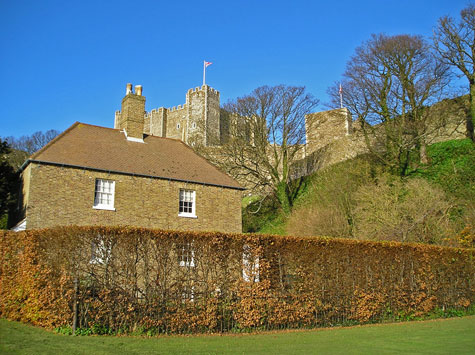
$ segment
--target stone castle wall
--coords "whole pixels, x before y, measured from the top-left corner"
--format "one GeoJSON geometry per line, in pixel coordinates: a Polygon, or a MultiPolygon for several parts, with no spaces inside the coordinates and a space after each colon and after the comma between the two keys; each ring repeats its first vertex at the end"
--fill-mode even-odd
{"type": "Polygon", "coordinates": [[[159,122],[159,125],[166,128],[163,130],[156,130],[157,126],[151,127],[150,132],[152,135],[165,137],[183,140],[186,143],[186,137],[187,113],[187,109],[186,105],[179,106],[168,109],[163,109],[164,112],[166,112],[166,122],[159,122]],[[165,135],[161,135],[158,133],[163,133],[164,131],[165,135]]]}
{"type": "MultiPolygon", "coordinates": [[[[144,133],[162,137],[179,139],[193,147],[218,147],[224,144],[233,136],[246,134],[251,145],[252,136],[248,129],[245,119],[228,112],[220,107],[220,93],[207,85],[187,90],[185,104],[170,108],[161,107],[145,113],[144,124],[144,133]]],[[[306,142],[302,150],[302,158],[306,162],[299,162],[296,166],[294,176],[301,176],[325,167],[368,152],[365,136],[359,122],[353,121],[350,112],[345,108],[308,114],[305,118],[306,142]]],[[[465,129],[464,122],[467,114],[468,100],[467,96],[455,99],[443,101],[429,108],[430,121],[424,136],[425,143],[429,144],[452,139],[465,138],[465,129]]],[[[121,112],[116,112],[116,123],[123,120],[121,112]]],[[[213,151],[212,156],[220,155],[213,151]]]]}
{"type": "MultiPolygon", "coordinates": [[[[344,108],[310,114],[306,116],[306,136],[305,157],[296,163],[292,173],[293,177],[308,175],[318,170],[369,152],[366,140],[370,140],[371,144],[377,146],[378,127],[373,127],[376,131],[375,135],[365,136],[360,122],[353,121],[348,109],[344,108]]],[[[439,102],[428,109],[427,127],[422,137],[427,145],[448,140],[466,138],[465,118],[468,114],[468,95],[454,99],[449,99],[439,102]]]]}
{"type": "Polygon", "coordinates": [[[345,107],[341,109],[332,110],[309,114],[305,118],[307,152],[312,152],[317,150],[336,140],[337,140],[347,137],[352,134],[352,119],[350,113],[345,107]]]}

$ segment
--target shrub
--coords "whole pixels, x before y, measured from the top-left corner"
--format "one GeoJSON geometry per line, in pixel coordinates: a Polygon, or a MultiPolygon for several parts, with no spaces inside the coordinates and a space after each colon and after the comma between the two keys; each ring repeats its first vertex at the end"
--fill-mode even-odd
{"type": "Polygon", "coordinates": [[[111,334],[134,333],[147,334],[240,331],[372,322],[381,320],[389,314],[413,317],[429,315],[438,309],[470,310],[475,301],[475,263],[472,249],[460,249],[416,244],[390,243],[309,237],[305,238],[262,235],[180,232],[120,227],[64,227],[15,233],[0,231],[0,316],[51,328],[67,333],[72,325],[74,304],[77,304],[79,334],[111,334]],[[188,263],[183,263],[185,251],[188,263]]]}
{"type": "Polygon", "coordinates": [[[367,156],[362,156],[350,161],[338,164],[314,175],[308,185],[307,189],[287,222],[287,234],[292,235],[302,236],[323,235],[338,237],[353,237],[353,221],[354,193],[359,187],[372,181],[381,171],[381,167],[367,156]]]}
{"type": "Polygon", "coordinates": [[[384,240],[419,242],[433,244],[441,244],[445,238],[456,233],[450,219],[450,213],[454,206],[448,199],[442,189],[431,185],[424,179],[413,179],[404,181],[394,177],[382,175],[375,183],[361,186],[355,194],[354,220],[355,224],[355,236],[359,239],[384,240]]]}

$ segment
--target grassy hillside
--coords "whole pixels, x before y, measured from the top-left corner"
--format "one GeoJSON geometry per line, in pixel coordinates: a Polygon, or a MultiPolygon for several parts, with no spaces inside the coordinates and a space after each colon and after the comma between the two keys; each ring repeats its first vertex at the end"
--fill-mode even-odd
{"type": "Polygon", "coordinates": [[[430,164],[415,171],[412,176],[415,177],[419,176],[424,178],[439,185],[448,193],[458,198],[469,201],[475,201],[475,145],[468,139],[462,140],[455,140],[434,144],[428,147],[428,152],[430,159],[430,164]]]}
{"type": "Polygon", "coordinates": [[[247,205],[243,212],[244,230],[265,233],[303,235],[320,235],[368,239],[411,241],[441,244],[451,244],[465,230],[472,234],[475,223],[475,146],[469,139],[449,141],[435,144],[428,147],[429,164],[416,169],[405,179],[390,174],[381,164],[367,156],[361,156],[335,165],[307,177],[305,181],[305,188],[297,200],[290,216],[284,217],[272,200],[267,199],[262,202],[257,199],[247,205]]]}

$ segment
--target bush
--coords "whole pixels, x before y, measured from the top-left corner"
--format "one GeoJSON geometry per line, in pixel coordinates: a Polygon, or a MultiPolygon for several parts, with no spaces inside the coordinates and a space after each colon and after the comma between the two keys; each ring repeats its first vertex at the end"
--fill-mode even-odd
{"type": "Polygon", "coordinates": [[[286,228],[289,235],[305,236],[322,235],[337,237],[352,237],[354,224],[353,218],[354,200],[354,193],[360,186],[370,183],[381,173],[382,167],[367,156],[363,156],[335,165],[309,178],[308,187],[289,219],[286,228]]]}
{"type": "Polygon", "coordinates": [[[413,179],[406,181],[383,174],[375,183],[361,186],[355,194],[354,220],[355,224],[355,237],[359,239],[382,240],[390,240],[404,242],[418,242],[432,244],[442,244],[447,237],[455,234],[454,226],[450,219],[450,212],[454,209],[454,205],[449,202],[442,189],[431,185],[424,179],[413,179]]]}
{"type": "Polygon", "coordinates": [[[473,306],[475,299],[475,263],[472,249],[461,249],[414,244],[388,243],[312,237],[308,238],[164,231],[121,227],[66,227],[14,233],[0,232],[1,267],[0,272],[0,316],[67,332],[72,323],[74,305],[77,300],[79,334],[107,334],[138,333],[142,334],[244,331],[256,329],[275,329],[371,322],[386,320],[389,314],[410,317],[423,317],[438,309],[466,310],[473,306]]]}

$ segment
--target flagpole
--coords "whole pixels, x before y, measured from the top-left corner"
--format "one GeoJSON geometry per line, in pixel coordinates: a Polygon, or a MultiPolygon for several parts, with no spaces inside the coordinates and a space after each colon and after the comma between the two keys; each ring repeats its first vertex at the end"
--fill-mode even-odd
{"type": "Polygon", "coordinates": [[[342,93],[342,87],[340,82],[339,92],[340,96],[340,108],[343,108],[343,104],[342,93]]]}
{"type": "Polygon", "coordinates": [[[205,79],[206,65],[206,61],[203,61],[203,87],[205,84],[205,79]]]}

